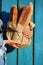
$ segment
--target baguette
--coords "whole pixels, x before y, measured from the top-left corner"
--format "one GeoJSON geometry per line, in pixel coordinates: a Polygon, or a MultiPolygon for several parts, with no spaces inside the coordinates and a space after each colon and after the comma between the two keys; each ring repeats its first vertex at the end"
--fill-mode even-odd
{"type": "Polygon", "coordinates": [[[18,22],[19,20],[19,19],[23,10],[25,7],[26,6],[22,5],[18,8],[18,22]]]}
{"type": "Polygon", "coordinates": [[[17,20],[18,10],[17,12],[17,7],[16,6],[12,6],[10,12],[10,21],[8,21],[7,27],[7,31],[6,35],[9,40],[11,40],[15,32],[17,20]]]}

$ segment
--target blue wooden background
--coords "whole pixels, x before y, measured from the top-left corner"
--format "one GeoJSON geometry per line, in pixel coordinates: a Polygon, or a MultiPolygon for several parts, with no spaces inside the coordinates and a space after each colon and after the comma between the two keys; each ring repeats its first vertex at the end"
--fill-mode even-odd
{"type": "MultiPolygon", "coordinates": [[[[27,47],[19,49],[18,50],[18,56],[17,53],[17,49],[11,47],[6,45],[7,47],[7,51],[8,49],[7,53],[6,58],[7,56],[7,61],[6,59],[7,65],[34,65],[32,64],[37,65],[43,65],[43,0],[35,0],[35,1],[34,3],[34,0],[19,0],[19,7],[21,5],[28,5],[29,2],[32,2],[34,4],[35,3],[35,10],[33,11],[36,11],[32,13],[36,15],[33,15],[32,19],[33,17],[32,21],[35,22],[36,27],[35,25],[34,36],[34,42],[32,41],[31,45],[27,47]],[[33,42],[34,44],[34,50],[33,49],[33,42]],[[34,56],[33,57],[33,52],[34,52],[34,56]],[[33,62],[34,59],[34,64],[33,62]],[[34,17],[35,17],[35,18],[34,19],[34,17]]],[[[3,27],[4,39],[6,39],[5,34],[6,29],[6,25],[9,19],[9,16],[10,8],[12,5],[16,5],[17,7],[17,2],[18,0],[2,0],[2,8],[1,15],[2,15],[1,19],[2,19],[4,23],[3,27]]]]}

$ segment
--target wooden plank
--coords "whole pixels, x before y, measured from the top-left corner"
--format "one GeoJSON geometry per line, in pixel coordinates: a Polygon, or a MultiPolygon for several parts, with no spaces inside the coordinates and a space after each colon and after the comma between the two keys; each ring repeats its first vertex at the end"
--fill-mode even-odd
{"type": "Polygon", "coordinates": [[[0,0],[0,13],[2,9],[2,0],[0,0]]]}
{"type": "Polygon", "coordinates": [[[35,26],[36,24],[35,29],[35,37],[34,42],[35,40],[34,45],[34,65],[43,65],[43,0],[38,0],[40,1],[36,0],[35,1],[35,26]]]}
{"type": "MultiPolygon", "coordinates": [[[[31,45],[27,47],[19,49],[18,52],[18,65],[32,65],[33,63],[33,49],[32,51],[33,47],[33,40],[31,44],[31,45]]],[[[25,6],[29,4],[29,2],[32,2],[33,4],[34,0],[19,0],[19,7],[21,5],[25,5],[25,6]]]]}
{"type": "MultiPolygon", "coordinates": [[[[2,13],[1,11],[2,16],[3,17],[1,17],[4,23],[3,27],[4,31],[4,39],[7,39],[5,37],[5,33],[6,25],[9,19],[9,16],[10,8],[12,5],[16,5],[17,7],[17,0],[2,0],[2,13]]],[[[17,64],[16,60],[17,62],[17,49],[14,49],[9,46],[7,46],[7,52],[6,59],[7,57],[6,62],[6,64],[9,65],[16,65],[17,64]]]]}

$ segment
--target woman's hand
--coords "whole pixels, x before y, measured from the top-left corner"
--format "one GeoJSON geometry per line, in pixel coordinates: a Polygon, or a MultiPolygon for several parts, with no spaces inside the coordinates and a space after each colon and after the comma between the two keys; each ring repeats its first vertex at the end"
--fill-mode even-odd
{"type": "Polygon", "coordinates": [[[4,43],[9,45],[10,46],[15,48],[19,48],[20,43],[16,43],[15,41],[11,40],[4,40],[4,43]],[[19,45],[18,46],[18,44],[19,44],[19,45]]]}
{"type": "Polygon", "coordinates": [[[30,39],[32,37],[33,33],[33,29],[35,25],[34,23],[30,22],[29,26],[22,31],[24,32],[22,32],[24,36],[30,39]]]}

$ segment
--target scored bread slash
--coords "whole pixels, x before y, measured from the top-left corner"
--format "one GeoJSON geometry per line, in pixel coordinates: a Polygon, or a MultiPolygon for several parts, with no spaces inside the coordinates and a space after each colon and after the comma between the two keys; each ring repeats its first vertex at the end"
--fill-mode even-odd
{"type": "Polygon", "coordinates": [[[10,21],[8,21],[7,28],[7,33],[6,34],[8,39],[11,40],[12,36],[13,37],[16,27],[17,20],[18,12],[17,8],[14,4],[11,8],[10,13],[10,18],[9,16],[10,21]]]}
{"type": "Polygon", "coordinates": [[[19,19],[16,30],[19,32],[17,34],[15,31],[15,34],[13,38],[11,39],[19,43],[21,43],[21,46],[20,47],[26,46],[27,44],[27,47],[30,43],[30,41],[28,40],[31,40],[23,36],[22,32],[25,27],[28,27],[28,25],[31,20],[32,15],[33,11],[33,4],[32,3],[28,3],[30,4],[24,8],[19,19]]]}

